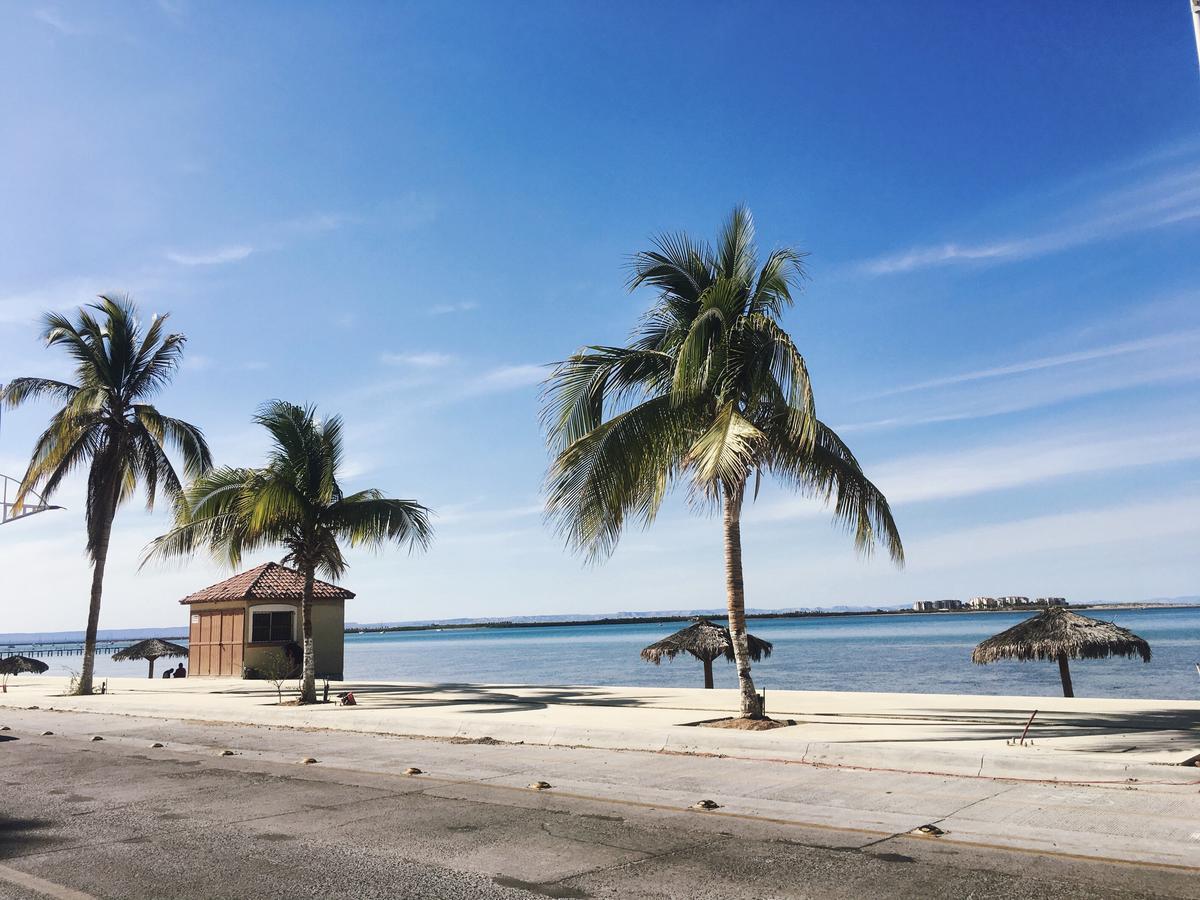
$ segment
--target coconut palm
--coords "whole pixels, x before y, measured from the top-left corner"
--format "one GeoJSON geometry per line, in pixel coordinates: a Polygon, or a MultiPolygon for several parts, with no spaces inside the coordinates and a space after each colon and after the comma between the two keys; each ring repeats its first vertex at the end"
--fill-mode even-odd
{"type": "Polygon", "coordinates": [[[733,211],[714,248],[682,235],[663,236],[633,258],[630,289],[653,286],[659,295],[634,331],[628,347],[590,346],[557,365],[547,383],[542,419],[554,457],[547,478],[547,512],[571,547],[594,561],[611,555],[629,519],[650,525],[672,485],[684,480],[696,505],[722,511],[728,617],[741,693],[742,716],[762,717],[762,704],[752,682],[746,628],[740,524],[747,489],[757,492],[762,475],[771,475],[797,490],[833,504],[834,519],[852,531],[859,550],[868,554],[879,541],[898,565],[904,551],[885,496],[868,480],[846,444],[816,416],[807,365],[780,321],[803,274],[803,254],[788,248],[775,250],[758,266],[750,212],[740,207],[733,211]]]}
{"type": "Polygon", "coordinates": [[[191,483],[176,506],[176,527],[150,544],[145,558],[187,555],[202,547],[236,568],[244,555],[271,546],[285,549],[284,563],[292,565],[305,576],[301,613],[303,657],[301,703],[316,702],[312,625],[313,586],[317,571],[336,580],[348,568],[340,543],[379,549],[389,541],[424,549],[432,537],[428,508],[413,500],[390,499],[374,488],[345,495],[337,480],[343,456],[343,421],[335,416],[319,422],[315,409],[277,400],[262,405],[253,420],[267,429],[273,443],[265,465],[259,468],[217,467],[191,483]]]}
{"type": "Polygon", "coordinates": [[[181,482],[164,448],[170,444],[182,455],[184,475],[194,477],[211,467],[211,455],[201,431],[189,423],[163,415],[147,401],[170,382],[181,361],[186,338],[181,334],[165,334],[167,315],[156,316],[144,330],[128,297],[101,296],[98,302],[79,309],[74,322],[58,312],[43,316],[43,337],[48,345],[64,349],[75,363],[75,383],[32,377],[14,379],[3,392],[3,400],[11,408],[44,396],[63,404],[36,442],[14,504],[16,509],[36,490],[45,500],[52,496],[71,472],[86,466],[88,470],[86,505],[87,550],[93,569],[83,662],[76,692],[92,694],[95,646],[112,525],[117,509],[141,487],[151,509],[160,490],[173,498],[181,494],[181,482]]]}

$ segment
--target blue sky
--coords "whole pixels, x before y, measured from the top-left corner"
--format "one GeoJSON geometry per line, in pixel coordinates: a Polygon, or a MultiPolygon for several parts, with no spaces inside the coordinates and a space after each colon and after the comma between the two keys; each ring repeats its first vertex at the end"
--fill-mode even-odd
{"type": "MultiPolygon", "coordinates": [[[[259,401],[279,396],[344,414],[350,442],[347,484],[417,498],[438,510],[438,539],[428,555],[355,555],[346,583],[360,594],[347,611],[353,621],[721,606],[723,599],[719,526],[673,501],[649,533],[632,532],[605,566],[584,568],[541,523],[538,491],[547,459],[536,418],[541,367],[587,343],[620,342],[650,298],[624,291],[626,258],[664,229],[711,235],[736,202],[753,208],[763,250],[785,243],[810,251],[810,283],[786,322],[811,365],[820,415],[840,430],[893,503],[910,560],[905,570],[861,559],[819,508],[768,485],[745,519],[748,604],[755,607],[833,606],[1014,593],[1109,601],[1200,593],[1200,322],[1195,245],[1200,234],[1200,75],[1186,3],[1004,4],[691,3],[222,4],[169,0],[127,4],[11,3],[0,9],[4,127],[0,129],[0,377],[68,372],[36,339],[36,315],[108,291],[129,291],[146,313],[168,311],[189,340],[187,364],[159,406],[205,427],[220,462],[255,464],[265,445],[248,420],[259,401]]],[[[83,627],[88,569],[83,553],[80,483],[63,488],[65,511],[6,526],[0,534],[4,631],[83,627]]],[[[130,505],[118,517],[101,626],[180,625],[177,597],[227,574],[206,559],[136,572],[138,552],[168,521],[130,505]]],[[[49,405],[6,414],[0,440],[0,471],[17,476],[49,405]]]]}

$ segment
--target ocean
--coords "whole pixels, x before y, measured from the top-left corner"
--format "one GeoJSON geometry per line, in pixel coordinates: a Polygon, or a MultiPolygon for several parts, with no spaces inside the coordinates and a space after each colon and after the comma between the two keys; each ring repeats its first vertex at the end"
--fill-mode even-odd
{"type": "MultiPolygon", "coordinates": [[[[1056,664],[1004,662],[982,666],[971,663],[971,651],[979,641],[1026,618],[1030,613],[983,612],[750,620],[750,632],[774,643],[773,656],[752,667],[757,686],[771,690],[844,690],[1061,696],[1056,664]]],[[[346,635],[345,677],[350,680],[702,687],[701,665],[688,655],[656,666],[640,659],[640,649],[682,627],[682,623],[477,629],[346,635]]],[[[1070,662],[1076,696],[1179,699],[1200,699],[1200,608],[1155,608],[1104,610],[1088,613],[1132,630],[1151,643],[1152,662],[1122,658],[1070,662]]],[[[144,675],[145,663],[117,663],[104,656],[97,659],[98,675],[144,675]]],[[[734,687],[736,679],[732,664],[721,660],[714,663],[716,687],[734,687]]],[[[78,668],[80,657],[48,658],[52,672],[78,668]]]]}

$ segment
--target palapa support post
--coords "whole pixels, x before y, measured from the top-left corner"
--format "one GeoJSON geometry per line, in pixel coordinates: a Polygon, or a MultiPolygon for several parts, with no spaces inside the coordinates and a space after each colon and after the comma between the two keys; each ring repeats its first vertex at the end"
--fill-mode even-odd
{"type": "Polygon", "coordinates": [[[1064,697],[1073,698],[1073,688],[1069,668],[1068,658],[1065,652],[1058,653],[1058,664],[1064,695],[1064,697]]]}
{"type": "MultiPolygon", "coordinates": [[[[658,666],[664,656],[670,661],[679,653],[687,653],[701,661],[704,671],[704,687],[711,690],[714,686],[713,661],[722,656],[732,662],[734,658],[731,636],[727,628],[700,617],[691,625],[643,649],[640,657],[658,666]]],[[[767,641],[746,633],[749,657],[754,663],[771,655],[773,645],[767,641]]]]}

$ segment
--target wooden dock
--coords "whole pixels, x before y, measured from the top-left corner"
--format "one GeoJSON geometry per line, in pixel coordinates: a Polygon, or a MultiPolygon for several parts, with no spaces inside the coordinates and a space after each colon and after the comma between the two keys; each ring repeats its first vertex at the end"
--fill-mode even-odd
{"type": "MultiPolygon", "coordinates": [[[[82,656],[85,644],[81,640],[65,642],[28,642],[0,643],[0,658],[16,654],[42,659],[57,657],[82,656]]],[[[96,642],[96,655],[109,656],[141,640],[142,639],[101,639],[96,642]]],[[[187,641],[183,637],[175,640],[187,641]]]]}

